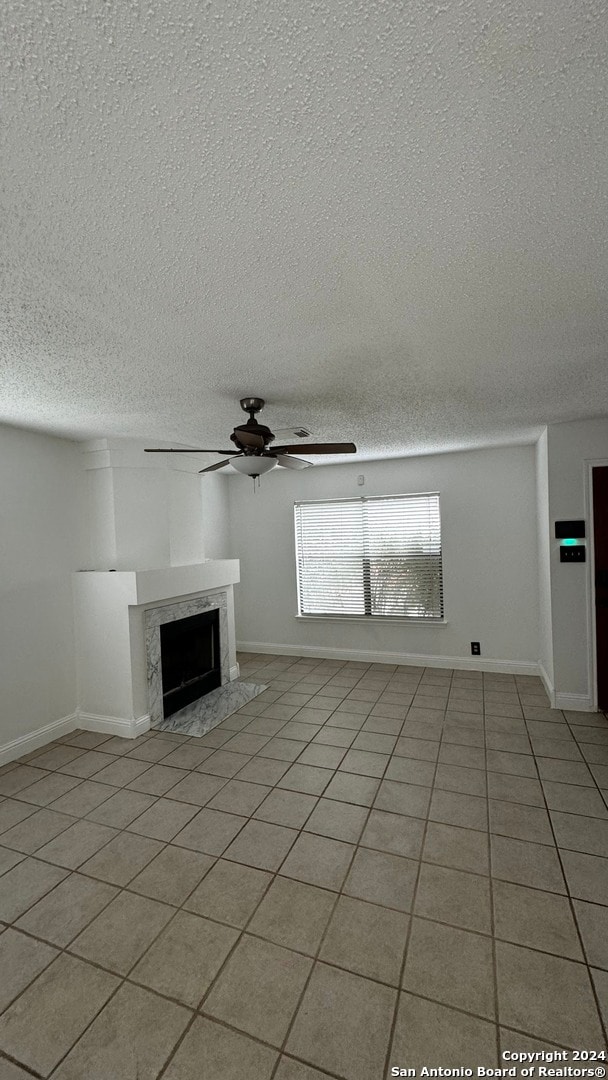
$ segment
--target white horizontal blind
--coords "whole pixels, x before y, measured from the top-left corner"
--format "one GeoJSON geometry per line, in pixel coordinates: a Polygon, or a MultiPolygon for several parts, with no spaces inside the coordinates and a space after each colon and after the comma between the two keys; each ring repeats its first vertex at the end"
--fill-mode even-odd
{"type": "Polygon", "coordinates": [[[440,619],[443,615],[442,565],[439,494],[431,493],[295,504],[296,557],[299,613],[303,615],[361,615],[440,619]]]}

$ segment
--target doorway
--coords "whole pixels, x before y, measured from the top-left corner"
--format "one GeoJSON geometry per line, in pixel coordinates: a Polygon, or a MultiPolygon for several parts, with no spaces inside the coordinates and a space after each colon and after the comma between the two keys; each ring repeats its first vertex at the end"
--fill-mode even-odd
{"type": "Polygon", "coordinates": [[[593,467],[592,474],[594,536],[595,596],[596,640],[596,660],[598,709],[608,712],[608,466],[593,467]]]}

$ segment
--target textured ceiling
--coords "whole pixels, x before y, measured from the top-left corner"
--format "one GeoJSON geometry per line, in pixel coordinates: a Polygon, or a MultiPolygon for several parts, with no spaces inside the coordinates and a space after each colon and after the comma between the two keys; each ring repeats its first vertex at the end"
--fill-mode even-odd
{"type": "Polygon", "coordinates": [[[363,455],[376,456],[531,439],[545,422],[601,415],[608,412],[606,214],[606,5],[604,0],[554,0],[544,8],[527,0],[312,0],[149,0],[3,0],[3,206],[0,420],[79,438],[111,434],[223,447],[234,424],[243,421],[237,398],[256,393],[269,401],[262,419],[273,428],[305,423],[318,439],[355,439],[363,455]]]}

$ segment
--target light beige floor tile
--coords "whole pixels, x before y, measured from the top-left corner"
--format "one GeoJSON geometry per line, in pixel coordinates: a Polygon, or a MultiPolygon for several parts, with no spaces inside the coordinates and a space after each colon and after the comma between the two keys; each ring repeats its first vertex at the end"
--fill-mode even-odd
{"type": "Polygon", "coordinates": [[[374,809],[370,813],[368,821],[360,841],[362,846],[413,858],[418,858],[421,851],[425,825],[424,821],[420,819],[374,809]]]}
{"type": "Polygon", "coordinates": [[[545,801],[542,788],[538,780],[530,777],[523,777],[499,773],[488,772],[488,792],[491,799],[524,804],[533,806],[544,807],[545,801]]]}
{"type": "Polygon", "coordinates": [[[488,826],[488,804],[485,798],[461,793],[435,790],[432,797],[429,813],[429,820],[462,827],[480,830],[486,830],[488,826]]]}
{"type": "Polygon", "coordinates": [[[339,970],[324,964],[317,964],[307,988],[286,1045],[287,1051],[315,1065],[352,1080],[366,1080],[383,1075],[384,1061],[394,1010],[396,991],[351,973],[339,970]],[[328,1025],[328,1015],[333,1020],[328,1025]]]}
{"type": "Polygon", "coordinates": [[[159,1075],[161,1068],[188,1024],[191,1014],[185,1009],[136,986],[125,984],[105,1007],[76,1045],[54,1075],[53,1080],[126,1080],[151,1080],[159,1075]]]}
{"type": "Polygon", "coordinates": [[[251,819],[224,852],[225,858],[264,870],[277,871],[297,837],[295,830],[262,821],[251,819]]]}
{"type": "Polygon", "coordinates": [[[211,809],[215,809],[245,816],[250,816],[257,808],[271,789],[261,784],[255,783],[249,783],[236,779],[228,781],[219,793],[211,799],[208,805],[211,809]]]}
{"type": "Polygon", "coordinates": [[[387,780],[425,786],[432,786],[435,772],[435,763],[408,758],[399,756],[391,758],[385,775],[387,780]]]}
{"type": "Polygon", "coordinates": [[[410,737],[402,735],[397,741],[394,752],[395,756],[402,756],[415,760],[430,761],[432,762],[437,760],[439,753],[439,743],[427,739],[410,737]]]}
{"type": "Polygon", "coordinates": [[[198,806],[176,801],[171,798],[161,798],[128,826],[128,831],[144,836],[163,841],[171,841],[177,834],[198,812],[198,806]]]}
{"type": "Polygon", "coordinates": [[[170,791],[171,800],[189,803],[201,807],[207,804],[228,782],[227,778],[199,772],[190,772],[175,786],[170,791]]]}
{"type": "Polygon", "coordinates": [[[205,1017],[197,1017],[177,1051],[163,1076],[163,1080],[215,1080],[242,1080],[245,1076],[255,1080],[270,1080],[278,1052],[205,1017]]]}
{"type": "Polygon", "coordinates": [[[486,752],[487,756],[487,768],[495,773],[536,778],[535,758],[528,754],[519,754],[501,750],[488,749],[486,752]]]}
{"type": "Polygon", "coordinates": [[[26,858],[25,854],[0,847],[0,877],[26,858]]]}
{"type": "Polygon", "coordinates": [[[354,850],[353,846],[331,838],[305,832],[300,834],[281,867],[281,874],[321,887],[337,891],[341,888],[349,868],[354,850]]]}
{"type": "Polygon", "coordinates": [[[423,859],[428,862],[481,874],[489,874],[488,834],[464,828],[430,821],[428,823],[423,853],[423,859]]]}
{"type": "Polygon", "coordinates": [[[19,799],[39,806],[47,806],[61,796],[80,784],[80,777],[68,776],[58,772],[54,772],[19,792],[19,799]]]}
{"type": "MultiPolygon", "coordinates": [[[[0,981],[0,1012],[4,1011],[15,997],[23,991],[58,955],[57,950],[10,928],[0,934],[0,970],[2,974],[0,981]]],[[[2,1062],[0,1058],[0,1076],[2,1073],[2,1062]]]]}
{"type": "Polygon", "coordinates": [[[259,752],[269,741],[268,737],[260,735],[242,733],[238,733],[230,738],[224,745],[227,751],[249,755],[253,755],[259,752]]]}
{"type": "Polygon", "coordinates": [[[353,897],[399,910],[410,912],[417,871],[417,863],[409,859],[362,848],[357,850],[351,869],[344,887],[345,894],[353,897]]]}
{"type": "Polygon", "coordinates": [[[355,775],[344,772],[337,772],[333,777],[324,792],[324,798],[371,807],[381,781],[371,777],[355,775]]]}
{"type": "Polygon", "coordinates": [[[457,792],[485,797],[486,793],[486,776],[485,771],[468,767],[440,762],[437,767],[435,782],[436,789],[457,792]]]}
{"type": "Polygon", "coordinates": [[[118,985],[116,977],[64,954],[59,956],[13,1004],[0,1019],[0,1049],[32,1070],[47,1076],[81,1034],[118,985]]]}
{"type": "Polygon", "coordinates": [[[343,727],[334,727],[327,724],[318,731],[313,740],[313,745],[319,744],[346,748],[350,747],[356,736],[356,732],[343,727]]]}
{"type": "MultiPolygon", "coordinates": [[[[23,802],[8,798],[0,803],[0,834],[4,833],[20,822],[31,816],[37,812],[36,805],[29,805],[23,802]]],[[[56,774],[49,774],[51,778],[56,774]]]]}
{"type": "Polygon", "coordinates": [[[126,975],[174,914],[174,909],[142,896],[121,892],[110,904],[73,942],[71,948],[74,953],[122,975],[126,975]]]}
{"type": "Polygon", "coordinates": [[[318,801],[316,796],[289,790],[283,790],[276,788],[270,792],[255,812],[253,816],[258,819],[291,828],[299,828],[303,826],[318,801]]]}
{"type": "Polygon", "coordinates": [[[118,791],[117,787],[95,781],[85,780],[71,791],[55,800],[51,807],[52,810],[77,817],[82,817],[88,814],[107,800],[118,791]]]}
{"type": "Polygon", "coordinates": [[[485,769],[485,750],[481,747],[474,745],[463,745],[444,741],[441,745],[438,759],[440,764],[458,766],[462,768],[485,769]]]}
{"type": "Polygon", "coordinates": [[[409,921],[408,915],[346,896],[340,896],[320,952],[320,959],[364,976],[398,986],[409,921]]]}
{"type": "Polygon", "coordinates": [[[601,904],[605,904],[608,893],[608,859],[586,854],[564,850],[561,854],[564,871],[570,892],[573,897],[601,904]]]}
{"type": "Polygon", "coordinates": [[[262,898],[272,878],[270,873],[255,868],[219,859],[185,902],[186,910],[238,927],[244,927],[262,898]]]}
{"type": "Polygon", "coordinates": [[[263,754],[259,755],[267,758],[291,762],[295,761],[299,755],[301,751],[305,749],[307,742],[303,740],[296,740],[278,737],[274,737],[264,745],[263,754]]]}
{"type": "Polygon", "coordinates": [[[124,789],[117,792],[87,815],[87,819],[119,829],[124,828],[150,806],[154,803],[156,797],[124,789]]]}
{"type": "Polygon", "coordinates": [[[238,774],[238,780],[271,786],[275,785],[289,768],[289,764],[276,759],[268,758],[261,756],[256,756],[246,763],[238,774]]]}
{"type": "Polygon", "coordinates": [[[351,748],[347,752],[340,766],[340,770],[353,774],[379,778],[383,775],[389,760],[389,755],[360,750],[356,750],[351,748]]]}
{"type": "Polygon", "coordinates": [[[164,766],[171,766],[187,770],[193,770],[210,756],[210,748],[202,746],[195,742],[190,742],[177,747],[161,760],[164,766]]]}
{"type": "Polygon", "coordinates": [[[18,1066],[4,1058],[3,1057],[1,1062],[3,1071],[2,1076],[3,1080],[31,1080],[31,1073],[23,1070],[18,1066]]]}
{"type": "Polygon", "coordinates": [[[406,815],[423,819],[427,817],[431,796],[431,789],[417,785],[388,780],[382,780],[374,802],[374,809],[397,814],[406,815]]]}
{"type": "Polygon", "coordinates": [[[197,771],[206,774],[229,778],[235,775],[250,759],[250,755],[233,753],[227,752],[223,750],[217,750],[208,758],[207,758],[198,766],[197,771]]]}
{"type": "Polygon", "coordinates": [[[529,843],[529,842],[502,836],[492,835],[491,839],[492,859],[492,873],[494,877],[519,884],[558,893],[566,893],[563,876],[555,847],[529,843]]]}
{"type": "Polygon", "coordinates": [[[489,1022],[407,993],[401,993],[389,1065],[411,1067],[419,1069],[424,1066],[434,1068],[469,1067],[476,1069],[482,1061],[488,1067],[498,1066],[495,1025],[489,1022]]]}
{"type": "Polygon", "coordinates": [[[75,819],[64,814],[56,813],[52,810],[42,809],[37,811],[31,816],[17,824],[2,834],[2,845],[26,854],[33,854],[58,835],[74,824],[75,819]]]}
{"type": "Polygon", "coordinates": [[[575,914],[581,934],[588,963],[596,967],[608,969],[608,907],[575,900],[574,905],[575,914]]]}
{"type": "Polygon", "coordinates": [[[83,753],[74,759],[60,766],[59,771],[59,775],[69,775],[76,778],[88,779],[94,776],[104,768],[120,759],[116,756],[93,750],[83,753]]]}
{"type": "Polygon", "coordinates": [[[42,898],[19,919],[16,926],[63,949],[98,915],[117,894],[117,889],[108,884],[92,880],[79,874],[72,873],[42,898]]]}
{"type": "Polygon", "coordinates": [[[490,799],[489,803],[490,813],[490,829],[492,833],[536,843],[549,845],[553,844],[553,837],[547,812],[544,808],[490,799]]]}
{"type": "Polygon", "coordinates": [[[325,798],[321,798],[317,803],[315,808],[306,822],[305,830],[310,832],[355,844],[359,839],[368,815],[367,807],[337,801],[325,798]]]}
{"type": "Polygon", "coordinates": [[[248,1034],[276,1046],[282,1044],[312,966],[311,959],[278,946],[245,935],[238,944],[205,1002],[205,1012],[248,1034]]]}
{"type": "Polygon", "coordinates": [[[279,788],[292,790],[318,796],[323,794],[333,775],[333,770],[294,763],[277,784],[279,788]]]}
{"type": "Polygon", "coordinates": [[[262,937],[282,946],[314,956],[330,917],[336,898],[331,892],[288,878],[277,877],[257,909],[248,927],[248,932],[262,937]]]}
{"type": "Polygon", "coordinates": [[[608,818],[608,809],[599,792],[587,786],[576,785],[570,782],[565,783],[545,781],[543,787],[549,809],[577,815],[583,815],[600,818],[608,818]]]}
{"type": "Polygon", "coordinates": [[[608,857],[608,820],[604,820],[593,817],[585,817],[574,814],[551,811],[551,819],[559,847],[604,857],[608,857]]]}
{"type": "Polygon", "coordinates": [[[414,917],[403,978],[403,989],[492,1020],[495,1014],[492,942],[490,937],[414,917]]]}
{"type": "Polygon", "coordinates": [[[567,897],[501,881],[495,881],[493,888],[495,931],[497,938],[579,960],[583,958],[576,928],[567,897]]]}
{"type": "Polygon", "coordinates": [[[71,869],[76,869],[113,838],[117,835],[115,829],[89,821],[84,820],[76,822],[39,850],[37,854],[40,859],[71,869]]]}
{"type": "Polygon", "coordinates": [[[173,842],[177,845],[200,851],[210,855],[221,855],[246,822],[245,818],[205,808],[198,812],[185,828],[178,833],[173,842]]]}
{"type": "Polygon", "coordinates": [[[325,745],[321,745],[317,743],[310,743],[302,753],[298,759],[298,765],[306,765],[328,769],[334,769],[338,767],[346,752],[346,748],[337,746],[325,745]]]}
{"type": "Polygon", "coordinates": [[[541,780],[565,784],[572,784],[590,787],[594,787],[594,781],[589,766],[583,762],[574,762],[540,757],[536,759],[541,780]]]}
{"type": "Polygon", "coordinates": [[[167,845],[129,884],[130,890],[158,901],[178,906],[185,902],[188,896],[212,866],[214,861],[213,857],[183,848],[167,845]]]}
{"type": "Polygon", "coordinates": [[[163,844],[151,838],[136,836],[127,832],[119,834],[107,845],[80,868],[83,873],[118,886],[127,885],[138,872],[158,854],[163,844]]]}
{"type": "Polygon", "coordinates": [[[422,863],[416,898],[415,914],[464,928],[486,933],[491,933],[490,891],[488,878],[482,876],[431,864],[422,863]]]}
{"type": "MultiPolygon", "coordinates": [[[[160,738],[157,736],[149,739],[140,746],[129,752],[126,756],[130,758],[133,757],[143,761],[147,761],[151,763],[159,762],[172,753],[176,744],[165,738],[160,738]]],[[[204,755],[210,754],[214,751],[209,748],[205,748],[204,755]]]]}
{"type": "Polygon", "coordinates": [[[597,994],[600,1012],[603,1019],[604,1027],[608,1030],[608,973],[604,970],[600,970],[593,968],[591,972],[594,986],[597,994]]]}
{"type": "Polygon", "coordinates": [[[85,752],[83,749],[65,745],[58,744],[48,749],[36,754],[36,767],[44,769],[55,770],[69,762],[82,756],[85,752]]]}
{"type": "Polygon", "coordinates": [[[496,949],[500,1017],[503,1024],[529,1033],[534,1036],[574,1047],[581,1043],[590,1047],[601,1046],[602,1034],[588,974],[585,967],[572,961],[514,945],[498,942],[496,949]]]}
{"type": "Polygon", "coordinates": [[[131,972],[131,979],[194,1008],[198,1005],[239,936],[240,931],[180,910],[131,972]]]}
{"type": "Polygon", "coordinates": [[[154,764],[138,775],[128,783],[128,789],[152,795],[161,796],[166,794],[182,780],[187,774],[186,770],[182,770],[160,764],[154,764]]]}
{"type": "Polygon", "coordinates": [[[0,795],[9,796],[13,795],[42,779],[49,773],[45,770],[27,765],[19,765],[0,775],[0,795]]]}
{"type": "Polygon", "coordinates": [[[68,871],[27,857],[5,873],[0,879],[0,919],[8,923],[13,922],[31,906],[52,889],[68,875],[68,871]]]}
{"type": "Polygon", "coordinates": [[[278,1069],[275,1075],[275,1080],[327,1080],[327,1073],[322,1073],[312,1067],[287,1056],[282,1056],[278,1069]]]}

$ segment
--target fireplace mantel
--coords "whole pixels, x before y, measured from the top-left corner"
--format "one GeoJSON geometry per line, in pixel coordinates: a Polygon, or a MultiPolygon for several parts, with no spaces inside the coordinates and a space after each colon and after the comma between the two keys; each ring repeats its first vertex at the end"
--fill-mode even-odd
{"type": "Polygon", "coordinates": [[[234,623],[233,586],[240,578],[238,560],[208,560],[197,564],[154,569],[111,571],[84,571],[73,574],[76,627],[76,645],[80,727],[134,737],[148,729],[150,722],[149,697],[146,669],[145,614],[148,609],[200,598],[222,590],[226,599],[226,640],[229,648],[225,669],[231,679],[238,677],[234,623]]]}

